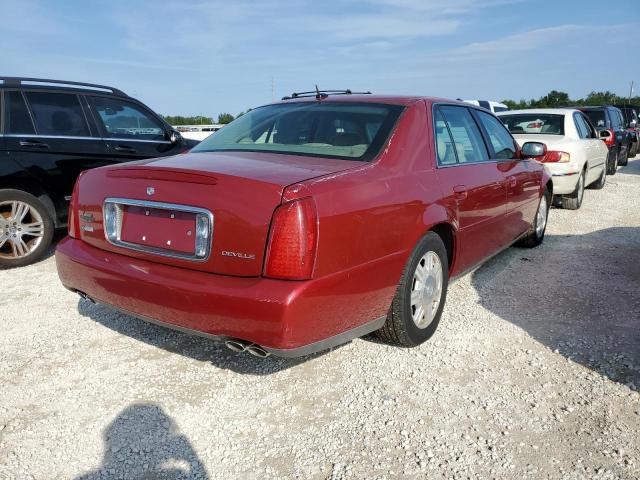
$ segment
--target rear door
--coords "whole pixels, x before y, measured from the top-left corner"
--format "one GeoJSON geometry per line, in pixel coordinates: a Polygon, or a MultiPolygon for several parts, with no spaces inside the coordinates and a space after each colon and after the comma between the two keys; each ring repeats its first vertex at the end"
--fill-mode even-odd
{"type": "Polygon", "coordinates": [[[506,242],[503,226],[506,210],[506,189],[503,175],[499,169],[497,163],[491,161],[481,133],[468,108],[460,106],[442,105],[433,108],[438,167],[437,176],[445,197],[457,212],[461,237],[457,271],[465,271],[482,261],[500,249],[506,242]]]}
{"type": "Polygon", "coordinates": [[[603,146],[603,142],[597,138],[597,134],[585,115],[580,112],[573,113],[573,119],[580,139],[579,142],[585,146],[583,147],[587,157],[587,177],[586,179],[587,185],[599,178],[606,162],[607,150],[603,146]]]}
{"type": "Polygon", "coordinates": [[[540,196],[541,172],[533,160],[525,160],[517,158],[517,143],[503,124],[494,116],[479,110],[473,110],[483,130],[489,149],[491,160],[495,161],[498,168],[505,176],[507,196],[507,211],[504,225],[507,243],[511,243],[521,235],[527,231],[535,216],[540,196]]]}
{"type": "Polygon", "coordinates": [[[74,93],[43,91],[30,91],[10,90],[5,92],[5,143],[9,156],[23,168],[31,177],[36,179],[51,198],[58,213],[58,221],[62,223],[66,221],[67,206],[76,178],[81,171],[106,164],[102,143],[94,128],[90,127],[80,96],[74,93]]]}
{"type": "Polygon", "coordinates": [[[169,155],[180,153],[180,144],[170,142],[168,128],[156,115],[136,102],[117,97],[96,95],[90,97],[91,106],[105,142],[105,147],[109,155],[121,162],[169,155]]]}

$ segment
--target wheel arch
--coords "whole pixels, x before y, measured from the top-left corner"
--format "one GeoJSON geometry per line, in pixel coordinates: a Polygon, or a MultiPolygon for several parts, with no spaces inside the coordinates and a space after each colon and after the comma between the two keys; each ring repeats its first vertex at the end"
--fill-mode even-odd
{"type": "Polygon", "coordinates": [[[45,206],[56,228],[60,227],[55,205],[51,197],[37,182],[22,178],[10,178],[7,182],[3,184],[0,190],[16,190],[28,193],[39,199],[45,206]]]}

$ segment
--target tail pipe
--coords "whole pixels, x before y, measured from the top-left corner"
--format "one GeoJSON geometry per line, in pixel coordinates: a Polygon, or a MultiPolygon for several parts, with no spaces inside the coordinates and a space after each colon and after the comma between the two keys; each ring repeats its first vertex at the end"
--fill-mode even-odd
{"type": "Polygon", "coordinates": [[[261,358],[266,358],[270,356],[270,352],[269,352],[259,345],[244,340],[233,338],[224,341],[226,347],[233,351],[238,353],[242,352],[246,352],[256,357],[261,358]]]}

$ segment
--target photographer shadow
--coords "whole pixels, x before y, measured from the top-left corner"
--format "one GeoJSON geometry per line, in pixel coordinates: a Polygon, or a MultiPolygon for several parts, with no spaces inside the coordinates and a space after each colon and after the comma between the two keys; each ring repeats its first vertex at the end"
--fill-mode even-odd
{"type": "Polygon", "coordinates": [[[101,465],[98,469],[79,476],[74,480],[104,480],[125,478],[139,480],[161,480],[194,479],[207,480],[209,476],[204,466],[187,438],[179,432],[174,420],[166,414],[160,406],[150,403],[131,405],[121,412],[103,433],[105,452],[101,465]]]}

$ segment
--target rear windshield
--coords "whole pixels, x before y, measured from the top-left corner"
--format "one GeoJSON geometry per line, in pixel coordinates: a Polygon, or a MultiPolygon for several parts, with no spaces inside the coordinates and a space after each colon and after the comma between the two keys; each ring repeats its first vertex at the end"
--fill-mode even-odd
{"type": "Polygon", "coordinates": [[[499,118],[509,130],[513,134],[533,134],[556,135],[564,135],[564,115],[548,114],[540,114],[532,113],[529,114],[500,115],[499,118]]]}
{"type": "Polygon", "coordinates": [[[604,127],[606,126],[604,110],[583,110],[583,113],[585,113],[595,127],[604,127]]]}
{"type": "Polygon", "coordinates": [[[268,152],[366,161],[370,161],[377,155],[393,128],[403,108],[402,106],[370,103],[346,103],[298,102],[269,105],[252,110],[210,136],[192,149],[192,152],[235,151],[268,152]]]}

